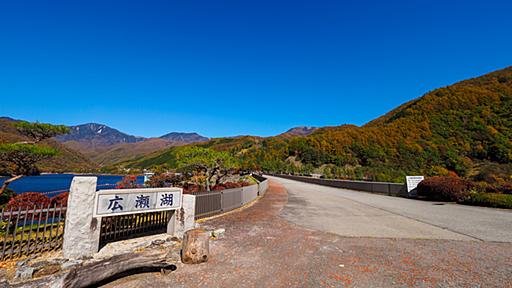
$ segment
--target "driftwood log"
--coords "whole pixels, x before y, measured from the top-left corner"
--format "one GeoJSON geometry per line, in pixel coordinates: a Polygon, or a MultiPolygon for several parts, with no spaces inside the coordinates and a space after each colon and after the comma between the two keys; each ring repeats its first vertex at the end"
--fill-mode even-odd
{"type": "Polygon", "coordinates": [[[80,266],[73,269],[63,278],[62,287],[67,288],[75,288],[91,286],[117,279],[121,277],[140,272],[164,269],[172,269],[176,262],[171,256],[168,248],[160,247],[153,249],[145,249],[144,251],[124,254],[120,255],[101,261],[80,266]]]}
{"type": "Polygon", "coordinates": [[[176,270],[175,264],[179,261],[179,256],[176,250],[169,247],[161,246],[152,247],[151,246],[139,252],[134,252],[118,255],[102,260],[77,265],[69,270],[51,276],[33,280],[28,282],[13,284],[9,287],[40,288],[44,287],[53,288],[61,287],[70,288],[95,287],[135,273],[155,271],[165,272],[167,270],[176,270]]]}
{"type": "Polygon", "coordinates": [[[182,245],[182,262],[186,264],[195,264],[202,263],[207,261],[209,256],[209,235],[206,231],[202,229],[197,228],[189,230],[184,233],[182,245]]]}

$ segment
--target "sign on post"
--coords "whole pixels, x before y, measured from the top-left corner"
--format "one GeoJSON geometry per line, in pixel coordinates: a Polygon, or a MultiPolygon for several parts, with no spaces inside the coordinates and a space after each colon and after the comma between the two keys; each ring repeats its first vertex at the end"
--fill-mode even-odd
{"type": "Polygon", "coordinates": [[[171,188],[155,188],[133,189],[123,189],[101,190],[97,191],[95,200],[94,217],[111,216],[161,211],[168,210],[175,210],[181,208],[182,192],[182,188],[169,187],[171,188]]]}
{"type": "Polygon", "coordinates": [[[420,182],[424,180],[424,176],[406,176],[407,193],[408,192],[410,192],[416,188],[420,182]]]}

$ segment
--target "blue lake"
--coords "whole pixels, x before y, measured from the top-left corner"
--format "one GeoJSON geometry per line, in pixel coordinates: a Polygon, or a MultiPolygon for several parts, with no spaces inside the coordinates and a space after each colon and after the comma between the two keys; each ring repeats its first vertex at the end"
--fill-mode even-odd
{"type": "MultiPolygon", "coordinates": [[[[27,176],[11,183],[8,187],[17,193],[17,194],[27,192],[47,192],[51,196],[64,192],[69,191],[72,179],[75,176],[85,176],[85,175],[65,174],[44,174],[46,175],[34,176],[27,176]]],[[[121,181],[124,176],[112,175],[87,175],[88,176],[94,176],[98,177],[97,185],[99,189],[107,189],[115,188],[117,182],[121,181]]],[[[137,184],[143,184],[143,176],[137,176],[137,184]]],[[[8,178],[2,177],[0,180],[0,185],[8,178]]]]}

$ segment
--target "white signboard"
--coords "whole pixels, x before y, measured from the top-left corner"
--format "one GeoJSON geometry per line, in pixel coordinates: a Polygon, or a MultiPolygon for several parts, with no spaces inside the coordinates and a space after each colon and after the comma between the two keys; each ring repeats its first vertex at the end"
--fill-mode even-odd
{"type": "Polygon", "coordinates": [[[407,191],[410,192],[416,188],[420,182],[424,180],[424,176],[406,176],[407,191]]]}
{"type": "Polygon", "coordinates": [[[172,187],[170,188],[152,188],[130,189],[123,189],[101,190],[97,191],[95,202],[94,216],[110,216],[160,211],[167,210],[173,210],[181,208],[182,193],[182,189],[172,187]]]}

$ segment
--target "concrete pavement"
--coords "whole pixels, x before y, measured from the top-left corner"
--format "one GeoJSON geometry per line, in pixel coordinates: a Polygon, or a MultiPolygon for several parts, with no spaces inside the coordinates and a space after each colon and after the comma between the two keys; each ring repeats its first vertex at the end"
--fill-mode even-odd
{"type": "Polygon", "coordinates": [[[509,210],[469,206],[447,203],[422,201],[329,187],[306,183],[275,177],[269,178],[284,185],[289,195],[288,202],[281,214],[286,220],[307,228],[333,233],[343,236],[389,238],[431,239],[467,240],[482,241],[512,242],[512,212],[509,210]]]}

